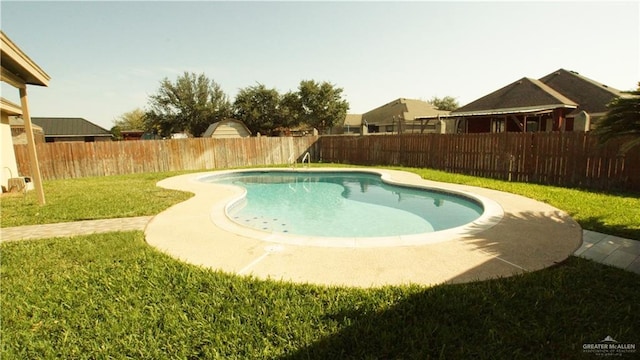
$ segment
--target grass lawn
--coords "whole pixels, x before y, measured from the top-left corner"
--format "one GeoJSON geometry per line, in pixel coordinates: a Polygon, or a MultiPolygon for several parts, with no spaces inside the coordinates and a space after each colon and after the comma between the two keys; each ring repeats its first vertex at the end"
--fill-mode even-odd
{"type": "Polygon", "coordinates": [[[369,290],[298,285],[240,277],[204,269],[179,262],[147,246],[141,232],[116,232],[88,236],[7,243],[2,244],[1,359],[70,358],[195,359],[427,359],[570,359],[593,358],[593,354],[583,354],[584,343],[597,343],[608,335],[623,343],[640,344],[640,276],[575,257],[558,266],[529,274],[491,281],[430,287],[388,287],[369,290]]]}
{"type": "MultiPolygon", "coordinates": [[[[431,287],[399,286],[374,289],[355,289],[291,284],[240,277],[181,263],[146,245],[142,232],[114,232],[103,234],[0,244],[0,359],[62,358],[213,359],[427,359],[431,358],[524,359],[576,359],[596,357],[582,352],[583,343],[597,343],[607,336],[640,347],[640,275],[574,257],[555,267],[514,277],[474,283],[431,287]]],[[[38,206],[34,195],[2,197],[2,227],[9,226],[127,216],[153,215],[191,195],[155,188],[155,182],[172,174],[164,173],[52,181],[44,183],[47,205],[38,206]]],[[[640,198],[635,194],[612,194],[491,180],[421,169],[406,169],[429,179],[481,186],[520,194],[547,202],[571,214],[585,228],[640,240],[640,198]]]]}
{"type": "Polygon", "coordinates": [[[0,198],[1,216],[1,226],[5,227],[111,218],[154,215],[174,204],[188,199],[192,194],[159,188],[155,184],[162,179],[182,173],[154,173],[131,175],[96,177],[45,181],[43,185],[46,201],[44,206],[39,205],[35,191],[30,191],[25,195],[20,194],[4,195],[0,198]]]}

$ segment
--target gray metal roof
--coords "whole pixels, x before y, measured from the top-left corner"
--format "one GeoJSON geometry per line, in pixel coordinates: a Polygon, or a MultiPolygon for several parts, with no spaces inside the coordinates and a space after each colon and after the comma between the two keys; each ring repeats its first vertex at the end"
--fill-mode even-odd
{"type": "Polygon", "coordinates": [[[33,117],[31,119],[33,123],[42,127],[46,137],[73,137],[88,136],[111,137],[112,135],[109,131],[83,118],[75,118],[33,117]]]}

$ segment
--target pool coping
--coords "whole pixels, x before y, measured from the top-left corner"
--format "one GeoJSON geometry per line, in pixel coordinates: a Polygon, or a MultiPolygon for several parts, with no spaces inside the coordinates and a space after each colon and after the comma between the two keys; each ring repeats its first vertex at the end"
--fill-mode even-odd
{"type": "Polygon", "coordinates": [[[335,246],[335,239],[311,239],[304,237],[267,233],[238,225],[227,218],[222,211],[233,199],[243,196],[243,189],[236,186],[205,183],[197,180],[205,176],[235,171],[283,171],[287,168],[258,168],[252,169],[214,171],[176,176],[158,182],[158,186],[178,190],[193,192],[193,197],[155,216],[148,224],[145,230],[146,239],[149,244],[174,257],[186,262],[218,270],[260,278],[327,285],[366,287],[407,284],[430,285],[490,279],[538,270],[561,262],[578,249],[582,242],[582,228],[564,212],[544,203],[517,195],[477,187],[437,182],[423,179],[416,174],[404,171],[370,168],[299,168],[292,171],[355,171],[381,174],[386,181],[399,183],[404,186],[431,187],[473,196],[491,203],[492,213],[484,219],[463,229],[453,229],[444,239],[445,234],[430,233],[434,238],[430,240],[420,235],[406,237],[402,245],[390,247],[391,241],[398,241],[396,237],[378,239],[377,243],[360,243],[354,239],[347,240],[340,246],[335,246]]]}

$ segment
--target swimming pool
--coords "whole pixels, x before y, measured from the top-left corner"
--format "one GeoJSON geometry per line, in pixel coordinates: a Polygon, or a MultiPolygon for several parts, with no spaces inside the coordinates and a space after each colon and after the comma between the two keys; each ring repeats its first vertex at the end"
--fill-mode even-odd
{"type": "Polygon", "coordinates": [[[485,206],[481,200],[469,195],[434,189],[393,184],[383,180],[381,174],[359,171],[296,171],[282,170],[258,171],[253,170],[223,173],[204,177],[199,180],[209,183],[240,186],[245,189],[245,194],[227,204],[225,209],[227,217],[237,224],[270,233],[298,236],[341,238],[377,238],[422,235],[463,227],[479,219],[485,211],[485,206]]]}
{"type": "Polygon", "coordinates": [[[377,175],[386,183],[421,188],[435,189],[471,198],[482,203],[484,211],[479,218],[468,224],[450,229],[412,235],[341,238],[294,235],[288,233],[270,232],[239,225],[227,216],[226,209],[246,196],[246,190],[241,186],[209,183],[201,181],[207,177],[243,172],[272,170],[281,172],[284,168],[273,168],[221,170],[176,176],[159,181],[158,186],[168,189],[191,192],[194,196],[154,216],[145,229],[145,237],[148,244],[177,259],[199,266],[252,277],[309,284],[368,287],[408,284],[435,285],[445,283],[456,283],[510,276],[524,272],[538,270],[561,262],[576,251],[582,242],[582,229],[565,213],[544,203],[513,194],[466,185],[444,183],[422,178],[415,173],[384,168],[334,168],[311,167],[303,170],[313,172],[345,172],[362,171],[377,175]]]}

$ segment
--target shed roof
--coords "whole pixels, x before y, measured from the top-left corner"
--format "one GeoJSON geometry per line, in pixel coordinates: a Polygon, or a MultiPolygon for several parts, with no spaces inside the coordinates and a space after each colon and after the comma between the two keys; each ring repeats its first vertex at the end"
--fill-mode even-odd
{"type": "Polygon", "coordinates": [[[452,116],[458,116],[500,113],[527,111],[537,111],[564,107],[565,108],[575,108],[579,105],[573,101],[544,83],[538,80],[525,77],[468,104],[452,112],[452,116]]]}
{"type": "Polygon", "coordinates": [[[250,136],[251,132],[242,121],[237,120],[233,119],[226,119],[219,121],[209,125],[209,126],[206,131],[202,134],[202,137],[212,137],[218,127],[225,124],[234,123],[240,126],[241,126],[250,136]]]}
{"type": "Polygon", "coordinates": [[[43,117],[32,117],[31,119],[33,123],[42,127],[46,137],[63,137],[86,136],[96,136],[111,137],[112,135],[109,131],[83,118],[43,117]]]}

